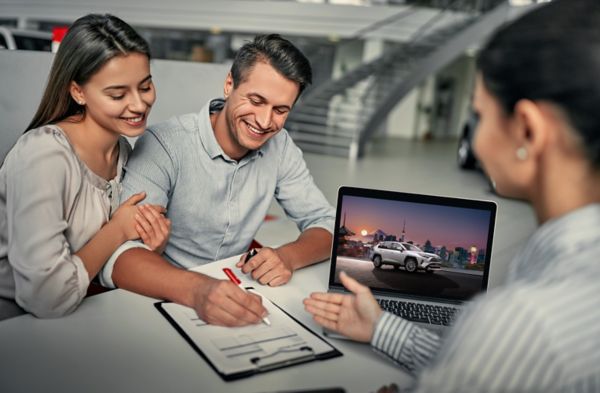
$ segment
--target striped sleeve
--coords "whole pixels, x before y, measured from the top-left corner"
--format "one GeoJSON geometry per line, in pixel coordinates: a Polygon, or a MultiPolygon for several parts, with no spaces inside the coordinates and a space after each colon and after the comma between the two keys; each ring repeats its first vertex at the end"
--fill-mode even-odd
{"type": "Polygon", "coordinates": [[[433,332],[427,329],[419,327],[413,323],[385,311],[380,318],[376,325],[371,344],[375,350],[387,356],[402,367],[410,372],[414,374],[418,373],[421,369],[429,364],[431,360],[437,353],[441,344],[440,336],[433,332]]]}
{"type": "Polygon", "coordinates": [[[515,288],[510,291],[503,291],[481,299],[464,311],[447,337],[444,345],[439,354],[420,375],[417,393],[456,393],[468,391],[485,392],[526,391],[553,391],[563,377],[560,362],[546,333],[547,329],[539,309],[533,306],[536,302],[529,299],[534,295],[528,291],[525,294],[515,288]]]}

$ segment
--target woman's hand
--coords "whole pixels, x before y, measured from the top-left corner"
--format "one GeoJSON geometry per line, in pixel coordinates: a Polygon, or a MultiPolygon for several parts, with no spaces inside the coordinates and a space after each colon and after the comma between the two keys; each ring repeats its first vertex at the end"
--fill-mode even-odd
{"type": "Polygon", "coordinates": [[[132,196],[119,207],[112,216],[110,222],[121,232],[124,239],[129,240],[140,239],[154,251],[161,253],[164,251],[170,233],[171,223],[163,214],[167,211],[164,207],[157,205],[136,205],[146,197],[145,192],[140,192],[132,196]]]}
{"type": "Polygon", "coordinates": [[[312,314],[314,319],[319,325],[358,341],[370,342],[374,331],[374,327],[382,312],[380,307],[368,288],[360,284],[344,272],[340,272],[340,279],[345,288],[351,291],[352,295],[329,293],[314,293],[304,300],[305,310],[312,314]]]}
{"type": "Polygon", "coordinates": [[[137,223],[135,227],[143,242],[154,251],[160,254],[164,251],[170,234],[171,225],[171,221],[164,216],[167,210],[163,207],[158,205],[140,205],[138,212],[135,216],[137,223]]]}
{"type": "Polygon", "coordinates": [[[145,192],[141,192],[133,195],[123,203],[119,207],[113,214],[109,222],[120,231],[125,241],[126,240],[132,240],[140,238],[140,236],[136,228],[137,222],[136,217],[135,217],[139,210],[137,203],[141,202],[146,196],[145,192]]]}

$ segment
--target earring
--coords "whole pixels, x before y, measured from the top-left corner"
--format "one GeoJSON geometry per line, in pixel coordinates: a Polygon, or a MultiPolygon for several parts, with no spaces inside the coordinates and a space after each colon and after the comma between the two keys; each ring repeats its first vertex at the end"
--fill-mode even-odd
{"type": "Polygon", "coordinates": [[[527,149],[523,146],[516,150],[516,156],[520,161],[524,161],[527,159],[528,155],[527,149]]]}

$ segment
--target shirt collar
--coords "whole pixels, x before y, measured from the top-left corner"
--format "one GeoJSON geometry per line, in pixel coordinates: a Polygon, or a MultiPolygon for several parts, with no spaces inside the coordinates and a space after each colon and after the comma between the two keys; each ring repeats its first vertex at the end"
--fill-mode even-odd
{"type": "MultiPolygon", "coordinates": [[[[225,100],[221,98],[217,98],[211,100],[205,104],[201,111],[199,121],[200,128],[204,127],[208,132],[200,132],[200,137],[205,150],[211,159],[214,159],[221,156],[228,161],[235,161],[227,155],[217,141],[211,121],[210,115],[221,111],[225,104],[225,100]]],[[[262,146],[261,148],[255,151],[251,151],[244,157],[240,161],[240,163],[244,163],[264,154],[262,146]]]]}

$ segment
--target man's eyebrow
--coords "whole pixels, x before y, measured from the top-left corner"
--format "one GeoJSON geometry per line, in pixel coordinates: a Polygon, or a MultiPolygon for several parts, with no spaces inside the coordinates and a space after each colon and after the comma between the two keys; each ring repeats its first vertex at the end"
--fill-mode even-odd
{"type": "MultiPolygon", "coordinates": [[[[264,97],[258,93],[254,92],[248,94],[248,97],[252,97],[258,99],[262,102],[268,102],[268,100],[264,97]]],[[[274,105],[275,108],[281,109],[285,109],[289,111],[291,111],[291,107],[287,105],[274,105]]]]}
{"type": "Polygon", "coordinates": [[[258,93],[252,92],[250,93],[248,93],[248,97],[250,97],[258,99],[263,102],[267,102],[267,99],[258,93]]]}
{"type": "MultiPolygon", "coordinates": [[[[128,87],[129,86],[123,85],[111,85],[113,86],[109,86],[103,89],[103,91],[109,90],[113,90],[124,89],[128,87]]],[[[152,78],[152,75],[148,75],[142,80],[138,83],[138,85],[146,82],[152,78]]]]}

